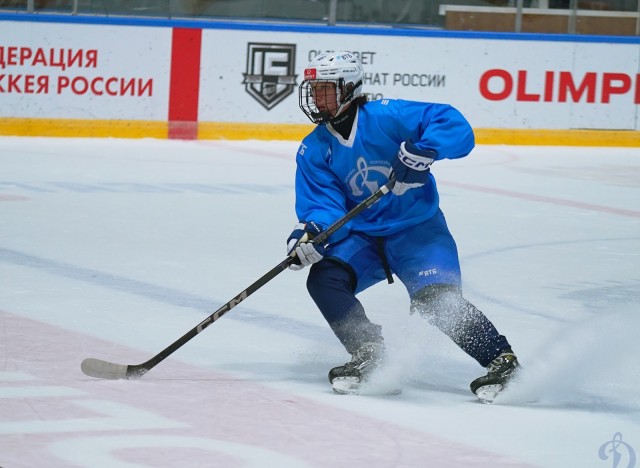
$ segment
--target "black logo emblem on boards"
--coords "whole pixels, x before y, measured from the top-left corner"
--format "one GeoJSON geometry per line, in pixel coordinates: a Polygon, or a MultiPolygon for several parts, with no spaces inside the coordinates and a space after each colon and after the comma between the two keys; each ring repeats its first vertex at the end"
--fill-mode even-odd
{"type": "Polygon", "coordinates": [[[248,43],[247,56],[247,66],[243,81],[246,91],[266,109],[270,110],[295,91],[296,86],[295,63],[295,56],[296,44],[289,44],[248,43]]]}

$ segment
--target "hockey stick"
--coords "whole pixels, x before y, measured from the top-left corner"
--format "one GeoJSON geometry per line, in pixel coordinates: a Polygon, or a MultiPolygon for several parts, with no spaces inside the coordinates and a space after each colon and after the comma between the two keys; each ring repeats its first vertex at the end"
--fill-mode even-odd
{"type": "MultiPolygon", "coordinates": [[[[85,358],[81,364],[81,369],[84,374],[92,377],[106,379],[137,379],[141,377],[209,326],[274,278],[283,271],[293,262],[295,257],[289,256],[256,281],[201,322],[176,341],[144,363],[135,365],[119,364],[93,358],[85,358]]],[[[390,191],[395,183],[395,179],[390,179],[387,183],[318,235],[312,242],[319,244],[325,244],[332,235],[347,223],[390,191]]]]}

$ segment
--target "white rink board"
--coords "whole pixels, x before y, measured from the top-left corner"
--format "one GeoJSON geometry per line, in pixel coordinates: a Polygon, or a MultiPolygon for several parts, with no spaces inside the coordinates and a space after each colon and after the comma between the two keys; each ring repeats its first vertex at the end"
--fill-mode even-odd
{"type": "Polygon", "coordinates": [[[0,23],[0,46],[5,48],[0,60],[0,75],[6,75],[0,82],[0,117],[86,119],[167,120],[171,34],[171,28],[104,25],[4,22],[0,23]],[[27,76],[34,76],[35,83],[31,88],[27,84],[27,76]],[[96,61],[86,60],[88,53],[95,53],[96,61]],[[82,61],[69,59],[82,52],[82,61]],[[44,79],[48,86],[40,87],[37,79],[44,79]],[[38,50],[44,51],[44,56],[38,56],[38,50]]]}
{"type": "MultiPolygon", "coordinates": [[[[238,85],[246,68],[248,43],[282,43],[296,45],[297,84],[308,61],[322,51],[345,50],[356,52],[362,56],[367,77],[364,90],[375,98],[393,98],[450,103],[462,110],[476,128],[552,128],[637,129],[636,105],[634,98],[639,50],[638,45],[532,41],[521,41],[454,38],[324,34],[279,33],[260,31],[224,31],[224,48],[220,31],[212,30],[203,33],[202,85],[200,99],[201,118],[206,121],[245,121],[253,118],[268,122],[298,123],[305,121],[297,106],[297,91],[271,110],[266,110],[238,85]],[[558,74],[569,72],[578,88],[588,73],[596,73],[595,102],[588,104],[586,89],[577,102],[559,102],[558,74]],[[512,91],[507,98],[498,101],[486,99],[479,90],[482,74],[494,69],[505,70],[513,78],[512,91]],[[602,103],[603,73],[615,73],[627,76],[632,82],[630,90],[623,94],[612,94],[609,103],[602,103]],[[526,72],[526,81],[520,81],[525,95],[538,96],[538,101],[518,101],[518,78],[520,70],[526,72]],[[545,102],[545,72],[554,72],[551,102],[545,102]],[[225,64],[230,72],[221,71],[220,64],[225,64]],[[524,49],[536,52],[524,53],[524,49]]],[[[505,81],[495,78],[489,82],[489,90],[496,94],[505,89],[505,81]]]]}
{"type": "MultiPolygon", "coordinates": [[[[308,124],[298,107],[297,88],[308,60],[325,50],[349,50],[361,54],[366,71],[365,90],[375,98],[396,98],[451,103],[462,111],[476,128],[531,129],[583,129],[638,130],[637,106],[640,101],[640,47],[635,38],[578,37],[536,36],[532,35],[455,33],[407,30],[405,37],[397,30],[311,26],[277,26],[224,24],[199,21],[190,26],[202,28],[198,121],[203,122],[234,122],[264,124],[308,124]],[[249,93],[243,81],[252,59],[248,52],[250,44],[288,44],[294,48],[293,61],[295,80],[284,98],[268,109],[249,93]]],[[[0,117],[71,119],[106,119],[166,121],[171,90],[170,84],[172,21],[145,22],[145,26],[108,24],[104,19],[94,24],[71,23],[24,22],[0,21],[0,117]],[[97,51],[96,67],[59,67],[19,59],[15,48],[67,51],[97,51]],[[33,86],[26,93],[25,76],[50,76],[47,92],[33,86]],[[79,80],[77,88],[56,86],[61,76],[79,80]],[[9,76],[19,76],[18,86],[11,86],[9,76]],[[111,82],[111,96],[105,90],[108,79],[120,80],[111,82]],[[137,89],[121,88],[134,79],[137,89]]],[[[277,66],[265,73],[282,74],[281,66],[277,66]]]]}

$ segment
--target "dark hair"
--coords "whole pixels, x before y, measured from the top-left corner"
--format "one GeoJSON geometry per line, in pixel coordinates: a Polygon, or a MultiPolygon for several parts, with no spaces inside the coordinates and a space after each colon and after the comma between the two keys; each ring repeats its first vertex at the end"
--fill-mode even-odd
{"type": "Polygon", "coordinates": [[[364,94],[363,94],[359,96],[352,101],[355,104],[359,106],[363,105],[368,102],[368,95],[364,94]]]}

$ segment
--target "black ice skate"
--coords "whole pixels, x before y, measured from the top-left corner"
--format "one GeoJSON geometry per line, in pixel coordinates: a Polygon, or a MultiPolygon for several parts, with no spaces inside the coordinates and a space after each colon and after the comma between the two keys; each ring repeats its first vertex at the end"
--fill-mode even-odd
{"type": "Polygon", "coordinates": [[[488,403],[493,402],[497,396],[507,385],[509,381],[513,379],[520,367],[516,356],[510,351],[501,354],[490,363],[487,367],[487,375],[475,379],[470,385],[471,391],[478,396],[481,401],[488,403]]]}
{"type": "MultiPolygon", "coordinates": [[[[344,365],[332,368],[329,373],[329,379],[335,392],[341,394],[359,394],[363,391],[363,387],[367,385],[373,373],[385,363],[385,346],[381,343],[370,342],[364,344],[352,355],[352,359],[344,365]]],[[[390,389],[388,385],[373,385],[367,393],[373,393],[396,394],[401,393],[401,388],[394,382],[390,389]]]]}

